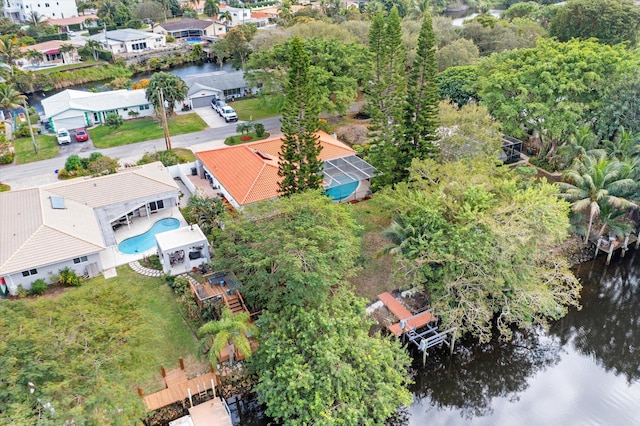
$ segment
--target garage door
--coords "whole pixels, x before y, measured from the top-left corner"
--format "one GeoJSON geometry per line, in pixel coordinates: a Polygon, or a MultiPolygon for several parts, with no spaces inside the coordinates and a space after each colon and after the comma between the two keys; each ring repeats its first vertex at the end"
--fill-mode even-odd
{"type": "Polygon", "coordinates": [[[213,95],[209,95],[211,96],[206,96],[194,98],[191,99],[193,106],[193,108],[198,108],[208,106],[210,107],[210,104],[212,100],[217,96],[213,95]]]}
{"type": "Polygon", "coordinates": [[[56,130],[63,128],[69,130],[87,127],[87,125],[84,116],[76,116],[78,117],[56,118],[53,119],[54,125],[56,130]]]}

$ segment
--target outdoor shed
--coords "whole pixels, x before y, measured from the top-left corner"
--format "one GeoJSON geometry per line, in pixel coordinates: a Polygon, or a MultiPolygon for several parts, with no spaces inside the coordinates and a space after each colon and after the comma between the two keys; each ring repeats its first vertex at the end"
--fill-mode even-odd
{"type": "Polygon", "coordinates": [[[154,235],[155,236],[159,258],[163,266],[163,271],[168,274],[175,275],[191,271],[191,270],[209,262],[210,256],[207,238],[197,224],[192,225],[154,235]]]}

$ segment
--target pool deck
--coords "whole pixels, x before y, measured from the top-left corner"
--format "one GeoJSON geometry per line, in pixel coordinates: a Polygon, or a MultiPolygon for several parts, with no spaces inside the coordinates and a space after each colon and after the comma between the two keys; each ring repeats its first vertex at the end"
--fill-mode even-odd
{"type": "MultiPolygon", "coordinates": [[[[125,226],[115,231],[115,237],[118,244],[124,240],[144,233],[150,229],[154,223],[162,219],[172,217],[180,220],[180,226],[188,226],[188,224],[179,211],[178,207],[171,207],[173,208],[162,209],[148,217],[135,217],[129,227],[125,226]]],[[[116,247],[112,247],[108,250],[106,250],[100,254],[102,264],[104,269],[113,268],[117,266],[128,264],[133,261],[139,260],[146,256],[149,256],[157,253],[157,249],[155,246],[147,251],[133,254],[125,254],[119,251],[116,247]]]]}

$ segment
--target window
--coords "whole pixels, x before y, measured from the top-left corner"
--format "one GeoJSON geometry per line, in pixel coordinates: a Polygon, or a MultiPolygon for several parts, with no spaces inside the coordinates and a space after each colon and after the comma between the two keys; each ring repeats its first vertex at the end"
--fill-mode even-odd
{"type": "Polygon", "coordinates": [[[50,4],[49,3],[45,3],[45,7],[50,7],[50,4]]]}
{"type": "Polygon", "coordinates": [[[128,111],[128,108],[123,108],[123,111],[128,111]]]}
{"type": "Polygon", "coordinates": [[[141,111],[144,110],[148,110],[150,106],[149,105],[148,103],[147,105],[143,105],[139,106],[139,108],[141,111]]]}
{"type": "Polygon", "coordinates": [[[88,260],[87,256],[81,256],[81,257],[73,259],[74,264],[78,264],[80,263],[87,262],[88,260]]]}
{"type": "Polygon", "coordinates": [[[22,274],[23,277],[26,277],[38,274],[37,269],[30,269],[32,270],[23,271],[22,274]]]}
{"type": "Polygon", "coordinates": [[[153,212],[164,208],[164,205],[163,200],[157,200],[159,201],[150,202],[149,205],[149,210],[153,212]]]}

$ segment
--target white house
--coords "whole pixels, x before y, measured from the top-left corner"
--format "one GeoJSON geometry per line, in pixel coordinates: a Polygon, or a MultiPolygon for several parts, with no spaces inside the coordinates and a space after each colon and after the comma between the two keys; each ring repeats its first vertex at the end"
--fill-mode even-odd
{"type": "Polygon", "coordinates": [[[38,58],[31,59],[26,56],[15,61],[17,65],[23,68],[49,66],[59,66],[77,63],[81,60],[77,50],[79,46],[71,42],[56,40],[51,40],[42,43],[26,46],[20,48],[21,52],[26,55],[30,51],[34,51],[39,52],[42,56],[38,58]],[[70,45],[75,48],[67,53],[60,50],[62,45],[70,45]]]}
{"type": "Polygon", "coordinates": [[[220,5],[220,13],[222,14],[229,11],[233,20],[227,24],[230,28],[235,26],[247,23],[254,23],[258,28],[265,27],[268,23],[269,14],[262,12],[254,12],[249,8],[239,8],[226,5],[220,5]]]}
{"type": "Polygon", "coordinates": [[[3,10],[4,16],[15,22],[20,22],[27,21],[32,12],[36,12],[40,16],[44,18],[66,18],[78,16],[77,6],[75,0],[4,0],[3,10]]]}
{"type": "Polygon", "coordinates": [[[123,169],[115,174],[94,178],[79,178],[42,187],[0,193],[0,233],[2,240],[0,247],[0,294],[16,294],[19,286],[29,290],[33,281],[41,278],[49,283],[52,276],[65,267],[70,267],[80,275],[94,275],[108,267],[113,267],[113,252],[117,250],[116,237],[119,227],[135,223],[152,227],[155,221],[152,217],[154,213],[169,212],[161,216],[173,215],[177,210],[179,187],[160,161],[142,166],[123,169]]]}
{"type": "Polygon", "coordinates": [[[192,225],[161,233],[155,236],[158,254],[160,260],[163,266],[163,271],[168,274],[177,275],[190,271],[210,261],[210,254],[208,242],[206,237],[197,224],[192,225]]]}
{"type": "Polygon", "coordinates": [[[132,29],[121,29],[99,33],[87,38],[98,41],[104,45],[114,54],[120,54],[135,53],[163,48],[166,46],[166,35],[132,29]]]}
{"type": "Polygon", "coordinates": [[[146,98],[145,89],[131,90],[119,90],[95,93],[69,89],[42,100],[45,117],[54,131],[58,128],[74,129],[91,126],[105,122],[107,115],[114,112],[119,114],[125,120],[138,117],[151,116],[155,113],[153,107],[146,98]]]}

